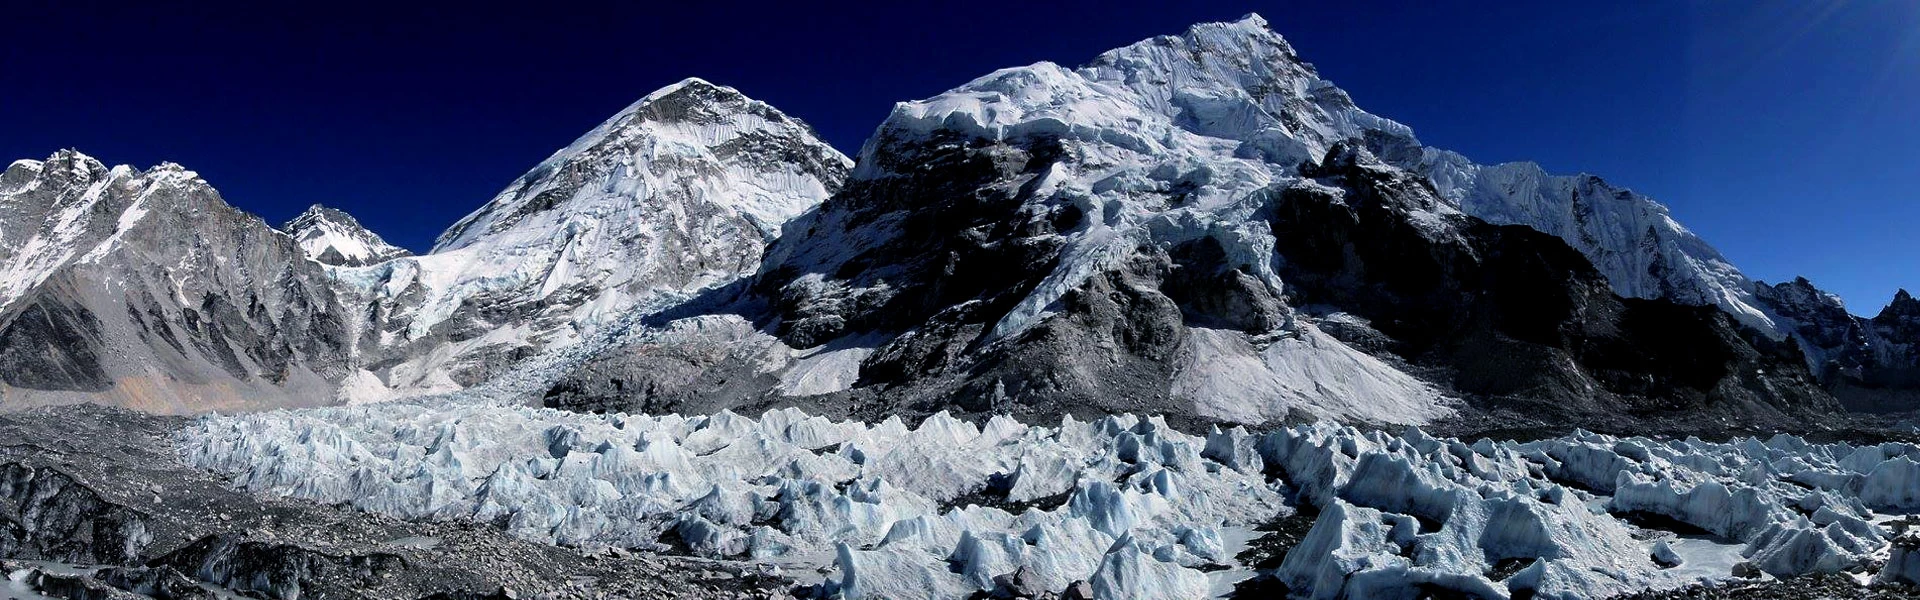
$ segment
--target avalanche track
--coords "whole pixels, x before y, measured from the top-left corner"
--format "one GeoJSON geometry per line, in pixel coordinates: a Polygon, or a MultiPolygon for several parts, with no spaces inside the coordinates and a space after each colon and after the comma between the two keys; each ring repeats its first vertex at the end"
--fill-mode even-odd
{"type": "Polygon", "coordinates": [[[1413,427],[1398,435],[1321,423],[1256,434],[1238,428],[1190,436],[1155,418],[1120,416],[1040,428],[997,417],[980,426],[939,414],[911,428],[896,418],[872,425],[778,410],[754,419],[726,412],[710,416],[592,415],[519,407],[432,401],[199,418],[176,437],[187,463],[225,475],[241,490],[353,508],[414,521],[476,521],[496,524],[524,539],[586,549],[670,551],[783,566],[812,592],[849,598],[965,598],[980,592],[1035,595],[1085,585],[1101,598],[1200,598],[1224,595],[1255,577],[1309,598],[1408,597],[1445,591],[1481,598],[1596,598],[1735,578],[1844,573],[1859,581],[1912,582],[1920,570],[1890,529],[1891,516],[1920,508],[1920,446],[1813,444],[1792,436],[1714,442],[1615,437],[1586,433],[1529,442],[1438,440],[1413,427]],[[1297,506],[1318,511],[1310,530],[1277,564],[1262,568],[1236,561],[1259,526],[1295,516],[1297,506]]]}

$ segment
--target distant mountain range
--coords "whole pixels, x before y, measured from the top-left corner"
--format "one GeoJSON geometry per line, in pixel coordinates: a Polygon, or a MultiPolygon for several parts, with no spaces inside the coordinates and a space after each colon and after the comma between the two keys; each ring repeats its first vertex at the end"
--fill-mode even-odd
{"type": "Polygon", "coordinates": [[[181,166],[111,167],[72,150],[9,165],[0,188],[0,409],[93,400],[165,413],[356,403],[465,390],[566,409],[694,412],[783,406],[865,417],[949,410],[1040,418],[1136,411],[1198,422],[1265,423],[1313,417],[1372,423],[1425,423],[1457,417],[1598,420],[1672,415],[1781,424],[1848,408],[1879,411],[1920,409],[1920,304],[1904,291],[1876,318],[1861,318],[1804,279],[1773,286],[1750,279],[1654,201],[1590,175],[1552,176],[1531,163],[1488,165],[1419,142],[1409,127],[1362,110],[1256,16],[1116,48],[1075,69],[1046,62],[994,72],[935,97],[899,104],[853,160],[835,151],[802,122],[732,89],[691,78],[646,96],[540,164],[444,233],[430,253],[412,257],[339,211],[317,206],[279,229],[228,205],[209,183],[181,166]]]}

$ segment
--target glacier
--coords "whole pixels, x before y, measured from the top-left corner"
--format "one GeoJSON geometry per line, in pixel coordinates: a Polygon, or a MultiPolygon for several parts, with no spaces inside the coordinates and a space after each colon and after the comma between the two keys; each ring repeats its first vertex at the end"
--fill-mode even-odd
{"type": "Polygon", "coordinates": [[[182,458],[251,492],[344,506],[406,520],[491,522],[522,538],[590,550],[616,547],[780,565],[823,593],[849,598],[962,598],[1014,584],[1053,591],[1086,581],[1098,597],[1208,598],[1249,577],[1272,576],[1307,598],[1411,597],[1415,591],[1445,589],[1485,598],[1591,598],[1726,579],[1747,566],[1773,576],[1860,571],[1893,557],[1892,568],[1911,569],[1912,557],[1884,526],[1885,516],[1920,510],[1920,447],[1908,444],[1816,444],[1788,435],[1728,440],[1622,438],[1585,432],[1528,442],[1435,438],[1414,427],[1396,434],[1322,422],[1259,433],[1238,428],[1182,433],[1155,417],[1121,415],[1035,427],[1001,416],[976,424],[939,413],[919,423],[837,421],[782,408],[753,418],[724,411],[710,416],[589,414],[451,399],[201,417],[176,436],[182,458]],[[1310,509],[1318,512],[1310,531],[1277,568],[1262,573],[1236,559],[1251,528],[1310,509]]]}

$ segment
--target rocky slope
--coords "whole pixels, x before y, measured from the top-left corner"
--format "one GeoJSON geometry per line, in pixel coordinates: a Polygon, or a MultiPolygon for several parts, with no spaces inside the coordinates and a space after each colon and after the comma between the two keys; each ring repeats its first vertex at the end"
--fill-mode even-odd
{"type": "Polygon", "coordinates": [[[376,234],[364,227],[349,214],[317,204],[282,226],[282,230],[294,238],[308,257],[323,264],[339,266],[363,266],[377,263],[393,258],[411,255],[409,251],[387,243],[376,234]]]}
{"type": "MultiPolygon", "coordinates": [[[[1323,80],[1256,16],[1116,49],[1075,70],[1047,63],[996,72],[932,99],[901,104],[866,146],[844,190],[789,225],[752,281],[683,311],[715,313],[598,358],[548,392],[551,406],[708,410],[730,405],[860,406],[874,414],[945,408],[1041,415],[1145,410],[1209,421],[1259,423],[1300,415],[1415,424],[1453,413],[1457,396],[1488,406],[1532,405],[1593,414],[1682,409],[1780,416],[1833,408],[1790,350],[1712,309],[1694,310],[1656,291],[1713,289],[1711,270],[1674,271],[1660,286],[1605,277],[1619,261],[1592,254],[1633,236],[1569,245],[1579,231],[1500,229],[1472,214],[1545,199],[1539,188],[1467,202],[1456,187],[1433,184],[1409,129],[1358,109],[1344,93],[1323,80]],[[1664,296],[1653,302],[1622,302],[1616,292],[1664,296]]],[[[1668,244],[1677,265],[1698,246],[1668,244]]]]}
{"type": "Polygon", "coordinates": [[[408,257],[340,211],[315,206],[280,231],[226,204],[206,181],[173,164],[142,172],[65,151],[45,161],[18,161],[0,179],[0,258],[8,268],[0,292],[0,367],[5,367],[0,407],[15,409],[42,403],[96,400],[167,413],[363,401],[457,389],[499,374],[516,361],[572,344],[638,313],[752,272],[780,225],[837,189],[851,163],[800,122],[728,88],[690,79],[645,97],[556,154],[447,232],[433,254],[408,257]]]}
{"type": "Polygon", "coordinates": [[[320,404],[332,401],[330,383],[345,375],[351,335],[344,309],[321,265],[308,261],[293,240],[253,216],[230,207],[202,178],[178,165],[165,164],[146,171],[107,166],[78,152],[62,151],[43,161],[16,161],[0,177],[0,259],[7,272],[0,298],[0,405],[11,408],[46,403],[106,401],[158,412],[320,404]]]}

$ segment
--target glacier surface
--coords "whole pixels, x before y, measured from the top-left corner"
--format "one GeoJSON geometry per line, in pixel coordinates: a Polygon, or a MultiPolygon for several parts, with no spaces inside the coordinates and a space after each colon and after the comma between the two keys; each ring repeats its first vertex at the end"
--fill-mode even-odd
{"type": "Polygon", "coordinates": [[[1919,510],[1920,446],[1812,444],[1791,436],[1724,442],[1622,438],[1585,433],[1527,443],[1433,438],[1413,427],[1398,435],[1321,423],[1256,434],[1239,428],[1196,435],[1176,431],[1157,418],[1114,416],[1041,428],[999,416],[978,426],[940,413],[911,428],[897,418],[870,425],[775,409],[761,416],[598,415],[440,400],[201,418],[178,438],[186,462],[227,475],[242,490],[345,506],[405,519],[489,521],[527,539],[587,549],[618,547],[779,564],[796,573],[820,572],[820,591],[850,598],[960,598],[1012,584],[1058,591],[1083,580],[1101,597],[1201,598],[1257,573],[1235,558],[1245,531],[1310,507],[1319,512],[1309,532],[1277,568],[1264,572],[1309,598],[1408,597],[1420,590],[1450,590],[1485,598],[1590,598],[1725,578],[1743,561],[1773,576],[1857,570],[1888,560],[1911,567],[1880,523],[1884,515],[1919,510]]]}

